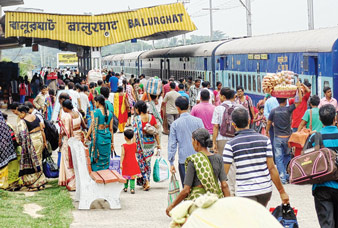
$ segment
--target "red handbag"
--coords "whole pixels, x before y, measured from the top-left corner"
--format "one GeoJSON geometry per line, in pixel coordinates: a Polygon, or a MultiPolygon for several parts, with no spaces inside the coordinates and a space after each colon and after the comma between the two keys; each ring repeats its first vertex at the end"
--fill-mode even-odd
{"type": "Polygon", "coordinates": [[[328,181],[338,180],[338,171],[336,162],[337,160],[337,156],[336,152],[330,149],[326,148],[321,148],[320,145],[322,145],[322,135],[319,133],[315,133],[315,148],[310,149],[310,151],[306,149],[308,145],[309,141],[307,141],[302,152],[302,155],[293,158],[290,162],[288,168],[288,172],[290,175],[290,184],[315,184],[322,183],[328,181]]]}

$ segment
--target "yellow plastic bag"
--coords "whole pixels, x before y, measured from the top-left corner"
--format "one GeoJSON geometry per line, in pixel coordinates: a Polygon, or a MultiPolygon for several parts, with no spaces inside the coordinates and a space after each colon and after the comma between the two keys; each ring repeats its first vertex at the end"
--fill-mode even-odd
{"type": "Polygon", "coordinates": [[[8,187],[8,166],[4,167],[4,168],[0,170],[0,188],[5,189],[9,188],[8,187]]]}

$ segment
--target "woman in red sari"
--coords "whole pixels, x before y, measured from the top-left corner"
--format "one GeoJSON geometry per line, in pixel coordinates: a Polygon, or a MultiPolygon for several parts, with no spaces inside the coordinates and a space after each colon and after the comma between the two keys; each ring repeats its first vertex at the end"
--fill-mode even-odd
{"type": "Polygon", "coordinates": [[[119,122],[118,128],[120,132],[124,132],[125,126],[127,122],[128,118],[128,112],[130,108],[128,97],[124,91],[123,93],[123,87],[121,86],[119,86],[116,93],[114,95],[114,113],[117,118],[118,118],[119,122]]]}

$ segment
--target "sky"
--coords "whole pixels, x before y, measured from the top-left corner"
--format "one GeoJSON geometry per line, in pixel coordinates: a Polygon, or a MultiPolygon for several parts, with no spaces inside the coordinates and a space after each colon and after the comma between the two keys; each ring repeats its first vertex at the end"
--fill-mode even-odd
{"type": "MultiPolygon", "coordinates": [[[[251,0],[252,24],[253,35],[258,35],[302,30],[306,30],[308,26],[307,9],[307,0],[251,0]]],[[[24,0],[25,4],[19,7],[43,9],[45,13],[76,14],[81,14],[90,12],[94,14],[109,13],[151,6],[162,4],[174,3],[178,1],[176,0],[100,0],[89,1],[83,0],[24,0]]],[[[239,0],[212,0],[213,8],[220,8],[214,11],[213,20],[213,24],[214,30],[221,30],[228,36],[233,37],[246,36],[246,9],[241,5],[239,0]]],[[[338,26],[338,0],[314,0],[314,16],[315,28],[338,26]]],[[[191,0],[186,5],[188,12],[191,16],[193,21],[197,27],[197,31],[192,32],[187,35],[210,35],[209,18],[208,11],[201,9],[209,7],[209,0],[191,0]]],[[[18,8],[16,7],[3,7],[3,10],[12,10],[18,8]]]]}

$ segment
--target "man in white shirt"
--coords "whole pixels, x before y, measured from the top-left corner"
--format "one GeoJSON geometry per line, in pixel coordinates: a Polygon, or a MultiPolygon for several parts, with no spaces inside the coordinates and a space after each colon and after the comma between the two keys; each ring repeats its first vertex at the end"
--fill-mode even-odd
{"type": "MultiPolygon", "coordinates": [[[[243,106],[235,103],[235,91],[230,89],[231,88],[222,88],[220,92],[220,99],[222,103],[222,104],[216,107],[214,111],[211,123],[213,124],[213,151],[218,154],[222,156],[224,148],[227,142],[233,138],[231,137],[227,137],[220,134],[220,127],[222,124],[223,120],[223,116],[226,109],[225,104],[231,107],[234,105],[237,107],[243,107],[243,106]]],[[[233,195],[235,194],[236,178],[236,171],[235,166],[236,165],[232,164],[229,172],[227,175],[228,179],[227,183],[228,183],[231,194],[233,195]]]]}
{"type": "Polygon", "coordinates": [[[121,75],[117,73],[115,76],[118,78],[118,86],[123,86],[123,79],[122,75],[121,75]]]}
{"type": "Polygon", "coordinates": [[[87,114],[87,111],[90,106],[89,100],[87,95],[84,92],[84,88],[81,84],[80,87],[79,85],[77,89],[78,91],[80,96],[80,100],[81,108],[79,111],[84,113],[84,118],[87,114]]]}
{"type": "Polygon", "coordinates": [[[197,96],[197,104],[200,103],[201,99],[201,91],[205,89],[209,91],[210,95],[209,103],[212,104],[216,103],[215,102],[215,99],[213,91],[211,91],[208,87],[210,86],[210,82],[206,81],[203,81],[202,84],[202,88],[199,92],[197,96]]]}
{"type": "Polygon", "coordinates": [[[144,85],[143,86],[143,90],[145,90],[145,87],[147,83],[147,79],[145,79],[145,75],[143,74],[141,74],[139,78],[140,78],[140,84],[144,85]]]}
{"type": "Polygon", "coordinates": [[[81,109],[80,104],[79,106],[80,102],[80,97],[78,92],[74,90],[74,84],[73,82],[69,82],[68,85],[68,93],[72,101],[73,106],[75,107],[79,110],[81,109]]]}

